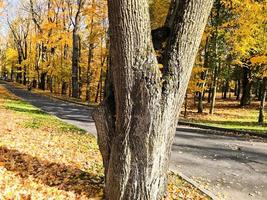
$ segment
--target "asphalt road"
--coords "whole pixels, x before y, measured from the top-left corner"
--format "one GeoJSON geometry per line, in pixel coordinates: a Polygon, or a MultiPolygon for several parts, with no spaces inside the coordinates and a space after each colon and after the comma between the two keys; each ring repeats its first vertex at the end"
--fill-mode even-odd
{"type": "MultiPolygon", "coordinates": [[[[267,200],[267,140],[236,137],[208,134],[204,130],[202,134],[199,129],[184,127],[178,127],[174,141],[170,168],[176,171],[179,171],[194,180],[202,186],[216,195],[221,199],[234,200],[267,200]]],[[[56,116],[66,122],[77,126],[95,135],[96,131],[94,123],[91,116],[92,108],[69,103],[43,96],[37,95],[21,89],[15,88],[7,84],[1,84],[18,96],[35,106],[47,112],[56,116]]]]}

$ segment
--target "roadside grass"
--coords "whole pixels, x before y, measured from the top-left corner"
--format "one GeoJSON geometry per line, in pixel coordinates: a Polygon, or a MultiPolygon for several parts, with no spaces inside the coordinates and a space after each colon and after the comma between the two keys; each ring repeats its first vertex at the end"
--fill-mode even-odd
{"type": "Polygon", "coordinates": [[[202,124],[213,126],[238,130],[252,131],[262,133],[267,133],[267,123],[264,125],[259,125],[258,122],[259,106],[259,102],[253,101],[250,106],[242,107],[239,106],[239,102],[233,99],[229,99],[223,100],[218,97],[216,101],[215,111],[213,115],[209,115],[209,105],[206,101],[204,104],[204,112],[201,114],[197,113],[197,109],[193,99],[194,98],[189,98],[188,113],[185,118],[183,110],[181,114],[181,119],[187,121],[202,124]]]}
{"type": "MultiPolygon", "coordinates": [[[[94,137],[82,130],[67,124],[29,104],[22,101],[10,93],[0,85],[0,199],[47,200],[45,199],[74,200],[103,199],[104,176],[101,157],[96,140],[94,137]]],[[[197,189],[174,174],[169,174],[168,194],[165,200],[180,199],[184,199],[205,200],[209,198],[204,195],[197,189]]]]}
{"type": "Polygon", "coordinates": [[[5,103],[4,102],[4,107],[8,110],[16,111],[15,114],[26,114],[24,115],[29,118],[21,123],[22,127],[36,129],[43,128],[54,128],[58,131],[64,132],[67,131],[86,133],[85,131],[74,126],[66,123],[62,123],[61,121],[57,120],[57,118],[44,112],[38,108],[34,107],[27,103],[22,101],[7,99],[5,103]]]}
{"type": "MultiPolygon", "coordinates": [[[[197,113],[196,105],[192,97],[188,99],[188,113],[185,118],[183,113],[184,107],[182,110],[180,117],[180,119],[190,122],[213,126],[230,129],[237,130],[251,131],[261,133],[267,133],[267,123],[262,126],[257,123],[258,119],[259,109],[259,101],[253,101],[251,105],[244,108],[239,107],[239,101],[236,101],[231,94],[232,98],[224,100],[221,99],[220,94],[217,94],[215,112],[213,115],[209,115],[209,104],[204,101],[203,104],[205,109],[202,114],[197,113]]],[[[64,96],[57,94],[52,94],[47,90],[43,91],[38,89],[33,89],[33,92],[38,94],[52,97],[67,101],[84,105],[88,105],[83,96],[81,101],[70,97],[66,95],[64,96]]],[[[27,89],[27,87],[20,84],[14,82],[13,85],[20,88],[27,89]]],[[[97,106],[97,103],[90,103],[90,106],[97,106]]]]}

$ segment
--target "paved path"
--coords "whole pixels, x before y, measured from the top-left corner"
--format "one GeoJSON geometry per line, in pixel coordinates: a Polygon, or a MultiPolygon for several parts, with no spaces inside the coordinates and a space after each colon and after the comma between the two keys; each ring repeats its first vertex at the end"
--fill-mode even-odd
{"type": "MultiPolygon", "coordinates": [[[[217,195],[223,197],[228,200],[267,200],[267,145],[266,141],[241,138],[200,133],[193,128],[183,127],[178,127],[173,146],[171,161],[171,169],[180,171],[217,195]]],[[[94,123],[91,116],[92,108],[69,103],[30,93],[24,90],[15,88],[6,84],[2,84],[12,92],[37,107],[60,118],[62,120],[82,128],[95,135],[96,131],[94,123]]]]}

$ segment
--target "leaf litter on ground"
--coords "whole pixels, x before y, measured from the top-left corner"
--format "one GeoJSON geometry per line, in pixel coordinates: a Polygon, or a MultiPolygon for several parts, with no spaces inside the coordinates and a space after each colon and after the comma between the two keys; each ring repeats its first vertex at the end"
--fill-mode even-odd
{"type": "MultiPolygon", "coordinates": [[[[96,140],[94,137],[84,131],[73,126],[60,121],[55,117],[45,113],[38,109],[26,103],[7,91],[4,87],[0,86],[0,189],[0,200],[44,200],[48,199],[63,200],[74,200],[103,199],[104,179],[102,161],[96,140]]],[[[197,189],[174,174],[169,173],[168,191],[165,198],[167,200],[177,199],[198,200],[210,199],[197,189]]]]}

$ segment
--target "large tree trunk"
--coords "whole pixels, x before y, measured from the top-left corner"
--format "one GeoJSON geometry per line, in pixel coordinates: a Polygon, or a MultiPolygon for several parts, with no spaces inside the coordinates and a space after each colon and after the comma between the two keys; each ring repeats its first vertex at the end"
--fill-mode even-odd
{"type": "Polygon", "coordinates": [[[156,56],[153,48],[147,0],[108,0],[110,31],[110,49],[111,63],[108,78],[106,98],[99,108],[93,114],[98,132],[98,141],[103,158],[106,179],[105,198],[109,200],[140,199],[157,200],[162,198],[165,192],[170,153],[178,118],[178,114],[182,105],[193,65],[204,29],[212,4],[213,0],[198,0],[176,1],[178,12],[175,12],[174,22],[171,28],[171,35],[169,39],[163,61],[164,68],[163,73],[160,71],[156,56]]]}

